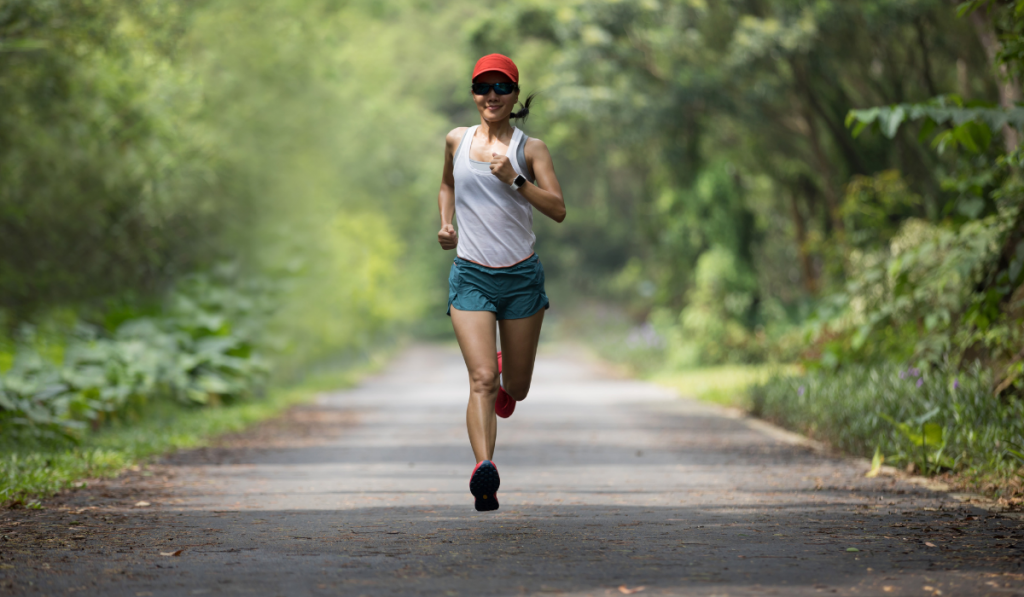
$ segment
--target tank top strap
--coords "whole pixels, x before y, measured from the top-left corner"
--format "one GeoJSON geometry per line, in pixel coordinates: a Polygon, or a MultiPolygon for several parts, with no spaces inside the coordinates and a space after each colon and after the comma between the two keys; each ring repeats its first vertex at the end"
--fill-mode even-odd
{"type": "Polygon", "coordinates": [[[453,158],[453,164],[458,162],[460,155],[466,155],[468,161],[469,145],[467,144],[467,140],[471,141],[475,132],[479,125],[475,125],[470,127],[469,127],[459,144],[453,158]]]}
{"type": "Polygon", "coordinates": [[[509,143],[508,149],[506,154],[514,170],[520,175],[527,176],[523,170],[523,166],[518,163],[518,157],[520,145],[523,143],[524,134],[522,130],[517,127],[514,127],[514,131],[509,143]]]}

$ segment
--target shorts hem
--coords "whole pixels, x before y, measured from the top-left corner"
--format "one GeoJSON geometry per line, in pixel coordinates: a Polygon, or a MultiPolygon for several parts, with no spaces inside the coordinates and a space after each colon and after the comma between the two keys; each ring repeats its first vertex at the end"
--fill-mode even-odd
{"type": "Polygon", "coordinates": [[[550,300],[545,297],[544,303],[536,309],[529,314],[517,317],[504,317],[498,318],[498,321],[511,320],[523,319],[531,317],[535,315],[542,310],[546,310],[550,309],[550,300]]]}
{"type": "MultiPolygon", "coordinates": [[[[466,312],[489,312],[493,313],[497,316],[497,309],[471,309],[461,308],[457,306],[456,307],[458,310],[466,312]]],[[[451,318],[451,309],[454,305],[455,300],[457,299],[457,295],[449,300],[447,309],[446,314],[451,318]]]]}

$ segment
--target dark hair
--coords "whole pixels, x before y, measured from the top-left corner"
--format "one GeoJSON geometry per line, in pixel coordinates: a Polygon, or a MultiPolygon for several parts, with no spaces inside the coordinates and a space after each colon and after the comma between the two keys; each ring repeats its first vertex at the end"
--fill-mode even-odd
{"type": "Polygon", "coordinates": [[[528,116],[530,112],[530,106],[536,95],[536,93],[531,93],[526,99],[525,103],[519,102],[524,107],[518,112],[512,112],[510,116],[514,119],[519,120],[525,121],[528,116]]]}

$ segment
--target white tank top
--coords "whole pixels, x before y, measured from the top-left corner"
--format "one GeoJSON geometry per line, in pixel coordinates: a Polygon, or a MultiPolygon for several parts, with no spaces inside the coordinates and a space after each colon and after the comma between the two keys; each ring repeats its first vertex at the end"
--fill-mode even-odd
{"type": "MultiPolygon", "coordinates": [[[[535,235],[532,229],[532,205],[518,192],[492,174],[484,163],[470,161],[470,150],[472,141],[479,125],[468,128],[454,155],[453,173],[455,182],[455,211],[458,234],[457,256],[488,267],[508,267],[529,258],[534,253],[535,235]]],[[[515,127],[506,155],[514,156],[524,136],[521,130],[515,127]]],[[[509,158],[514,170],[525,177],[514,159],[509,158]]]]}

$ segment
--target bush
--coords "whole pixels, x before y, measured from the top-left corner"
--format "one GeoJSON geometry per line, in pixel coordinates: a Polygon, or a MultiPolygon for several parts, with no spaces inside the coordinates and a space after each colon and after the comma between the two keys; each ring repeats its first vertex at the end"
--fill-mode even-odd
{"type": "Polygon", "coordinates": [[[266,364],[255,350],[256,334],[264,307],[255,297],[261,296],[250,288],[231,289],[213,284],[207,277],[195,276],[182,281],[163,314],[153,317],[142,316],[122,320],[111,333],[79,323],[75,336],[63,347],[61,363],[49,359],[29,338],[24,337],[10,369],[0,376],[0,431],[9,436],[36,437],[73,437],[90,422],[96,427],[107,420],[138,414],[150,401],[169,399],[194,406],[243,399],[257,392],[268,375],[266,364]]]}
{"type": "Polygon", "coordinates": [[[919,220],[907,220],[887,248],[871,253],[854,252],[850,257],[853,273],[845,291],[831,296],[818,312],[818,321],[812,323],[812,336],[817,337],[820,363],[828,369],[846,362],[865,362],[881,359],[924,363],[958,362],[978,341],[998,339],[1009,347],[1019,345],[1019,318],[997,309],[983,327],[979,325],[979,306],[986,302],[989,290],[984,286],[985,271],[998,255],[1002,242],[1016,217],[1014,212],[968,223],[958,228],[932,224],[919,220]]]}
{"type": "Polygon", "coordinates": [[[896,464],[914,463],[917,469],[925,473],[949,470],[966,472],[970,475],[1011,475],[1020,465],[1006,453],[1007,442],[1019,444],[1024,436],[1024,402],[1018,399],[994,400],[991,395],[991,372],[976,365],[964,373],[954,374],[935,369],[900,368],[890,363],[876,366],[851,366],[835,372],[820,371],[798,376],[777,376],[750,389],[754,414],[826,442],[848,453],[869,457],[877,450],[890,462],[896,464]]]}

